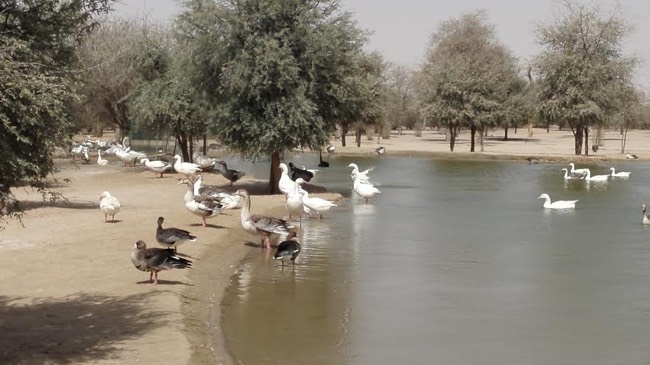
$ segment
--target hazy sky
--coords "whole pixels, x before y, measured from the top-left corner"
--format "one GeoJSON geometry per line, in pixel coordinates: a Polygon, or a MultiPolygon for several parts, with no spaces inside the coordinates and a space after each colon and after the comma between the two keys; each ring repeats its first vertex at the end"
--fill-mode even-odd
{"type": "MultiPolygon", "coordinates": [[[[341,0],[342,8],[353,13],[360,27],[372,32],[368,50],[381,52],[386,60],[415,68],[421,63],[429,42],[430,35],[434,32],[442,21],[457,17],[463,13],[481,9],[486,9],[489,22],[495,25],[500,40],[511,49],[514,54],[524,62],[539,51],[535,38],[535,30],[538,25],[550,22],[554,14],[562,9],[560,0],[466,0],[446,1],[424,0],[341,0]]],[[[650,89],[650,0],[621,0],[619,1],[596,1],[603,9],[610,10],[615,4],[619,4],[625,16],[635,28],[625,46],[625,51],[640,58],[643,63],[638,69],[636,82],[646,90],[650,89]]],[[[170,19],[181,10],[176,0],[120,0],[115,6],[118,14],[126,17],[139,16],[145,13],[152,19],[163,21],[170,19]]]]}

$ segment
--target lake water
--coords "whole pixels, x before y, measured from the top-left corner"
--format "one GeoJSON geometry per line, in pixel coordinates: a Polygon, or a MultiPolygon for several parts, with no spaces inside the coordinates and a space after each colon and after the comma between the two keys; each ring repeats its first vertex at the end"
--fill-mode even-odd
{"type": "MultiPolygon", "coordinates": [[[[636,364],[650,363],[650,230],[642,225],[640,205],[649,197],[650,165],[643,163],[616,162],[617,171],[633,171],[630,179],[599,184],[573,180],[564,184],[560,165],[532,165],[514,162],[468,162],[413,158],[328,157],[332,167],[320,171],[314,182],[347,197],[322,220],[304,218],[299,238],[304,246],[295,269],[288,267],[283,270],[262,250],[254,249],[233,277],[222,305],[222,321],[228,350],[239,364],[636,364]],[[353,194],[348,162],[355,162],[363,169],[374,166],[371,178],[383,192],[367,205],[353,194]],[[538,196],[547,192],[553,201],[579,199],[576,211],[545,211],[538,196]]],[[[295,164],[315,165],[313,155],[293,156],[295,164]]],[[[592,174],[608,174],[610,165],[591,165],[592,174]]],[[[257,163],[255,169],[268,169],[268,165],[257,163]]]]}

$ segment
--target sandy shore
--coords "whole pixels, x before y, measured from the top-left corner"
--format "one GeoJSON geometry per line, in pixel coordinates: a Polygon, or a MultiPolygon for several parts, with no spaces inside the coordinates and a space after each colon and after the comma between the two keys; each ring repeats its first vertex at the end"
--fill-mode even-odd
{"type": "MultiPolygon", "coordinates": [[[[203,364],[230,363],[219,334],[219,306],[223,293],[239,263],[252,250],[261,250],[244,244],[252,238],[239,228],[239,211],[230,211],[210,221],[210,227],[199,227],[200,219],[187,212],[181,203],[186,187],[177,183],[177,175],[166,175],[161,180],[141,167],[123,167],[110,155],[110,166],[76,165],[62,160],[53,187],[67,198],[67,202],[43,204],[37,192],[20,189],[14,191],[26,208],[23,226],[12,220],[0,234],[0,284],[2,288],[0,326],[0,363],[86,363],[109,364],[136,363],[203,364]],[[161,272],[158,286],[147,284],[148,274],[136,270],[128,259],[134,242],[140,238],[155,248],[154,234],[158,215],[166,217],[166,225],[187,229],[199,237],[198,241],[181,246],[179,251],[195,261],[192,269],[161,272]],[[107,189],[124,204],[114,223],[105,223],[98,208],[99,194],[107,189]]],[[[620,136],[615,132],[606,133],[605,143],[596,156],[576,158],[573,154],[573,139],[570,132],[535,130],[532,138],[521,138],[527,130],[520,130],[518,135],[511,133],[511,141],[501,141],[496,133],[486,141],[485,152],[469,154],[468,134],[462,134],[455,151],[450,154],[443,135],[429,130],[421,138],[409,133],[380,141],[390,154],[409,155],[425,154],[448,158],[502,158],[539,161],[581,160],[604,161],[626,159],[620,152],[620,136]]],[[[650,131],[633,131],[628,134],[627,150],[638,155],[640,160],[650,160],[650,131]]],[[[252,211],[283,215],[283,196],[254,195],[252,211]]],[[[341,147],[337,140],[337,153],[366,154],[379,143],[364,138],[362,147],[341,147]]],[[[236,185],[258,193],[264,190],[265,183],[249,177],[236,185]]],[[[221,175],[206,175],[206,184],[227,185],[221,175]]]]}

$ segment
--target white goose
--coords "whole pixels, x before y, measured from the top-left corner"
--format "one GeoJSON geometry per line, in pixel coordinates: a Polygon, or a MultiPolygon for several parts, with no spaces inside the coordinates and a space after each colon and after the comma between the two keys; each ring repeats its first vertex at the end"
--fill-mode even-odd
{"type": "Polygon", "coordinates": [[[631,173],[629,172],[615,172],[615,168],[613,167],[610,168],[612,178],[613,177],[625,178],[629,178],[629,177],[631,173]]]}
{"type": "Polygon", "coordinates": [[[193,186],[195,198],[196,200],[196,196],[207,196],[214,200],[218,200],[221,204],[223,206],[223,210],[237,209],[242,207],[242,200],[241,196],[234,194],[230,194],[214,186],[208,185],[203,187],[203,177],[200,173],[196,179],[193,186]]]}
{"type": "Polygon", "coordinates": [[[294,189],[290,192],[287,195],[286,203],[285,203],[288,214],[289,220],[291,220],[293,214],[299,214],[299,220],[301,223],[301,213],[303,209],[303,205],[302,198],[304,190],[303,190],[298,182],[299,180],[304,181],[299,177],[294,184],[294,189]]]}
{"type": "Polygon", "coordinates": [[[182,159],[180,155],[174,155],[175,162],[173,166],[176,171],[177,172],[184,175],[188,177],[193,176],[200,172],[201,172],[201,167],[197,164],[185,162],[182,162],[182,159]]]}
{"type": "Polygon", "coordinates": [[[586,172],[587,171],[584,179],[587,181],[608,181],[610,175],[599,175],[591,176],[591,173],[589,169],[586,169],[586,172]]]}
{"type": "Polygon", "coordinates": [[[368,174],[375,169],[372,167],[361,172],[360,173],[358,165],[354,163],[350,163],[347,167],[352,167],[353,169],[351,173],[351,177],[354,181],[357,176],[359,176],[362,183],[367,183],[369,180],[368,174]]]}
{"type": "Polygon", "coordinates": [[[100,195],[100,210],[104,213],[105,217],[105,222],[108,222],[107,216],[110,215],[111,217],[111,221],[114,221],[114,216],[118,213],[121,208],[121,204],[117,198],[112,196],[107,190],[100,195]]]}
{"type": "Polygon", "coordinates": [[[235,192],[243,198],[243,205],[240,216],[241,226],[249,233],[262,237],[262,245],[268,249],[270,249],[270,236],[274,234],[286,237],[289,233],[289,228],[295,228],[285,220],[273,217],[255,214],[251,214],[250,210],[251,202],[248,192],[244,189],[240,189],[235,192]]]}
{"type": "Polygon", "coordinates": [[[358,174],[354,180],[353,190],[360,196],[364,198],[366,203],[368,203],[368,199],[381,192],[372,184],[366,182],[366,183],[362,182],[360,173],[358,174]]]}
{"type": "Polygon", "coordinates": [[[163,173],[167,171],[172,169],[173,167],[172,165],[166,162],[162,161],[151,161],[147,158],[141,159],[141,163],[145,165],[148,169],[156,173],[156,174],[160,174],[160,178],[164,177],[163,176],[163,173]]]}
{"type": "Polygon", "coordinates": [[[108,160],[102,158],[101,155],[101,150],[98,150],[97,153],[98,154],[97,163],[98,165],[102,165],[103,166],[108,165],[108,160]]]}
{"type": "Polygon", "coordinates": [[[116,148],[115,151],[115,155],[122,161],[124,166],[127,166],[128,164],[135,163],[135,161],[136,157],[129,154],[127,150],[126,152],[124,149],[116,148]]]}
{"type": "Polygon", "coordinates": [[[587,168],[575,169],[575,167],[574,163],[570,163],[569,165],[571,168],[570,172],[569,172],[572,176],[576,175],[581,176],[579,175],[584,175],[586,174],[588,170],[587,168]]]}
{"type": "Polygon", "coordinates": [[[537,198],[538,199],[545,199],[545,203],[544,203],[543,207],[549,209],[575,209],[575,204],[579,201],[577,200],[565,201],[559,200],[552,203],[550,198],[548,194],[544,193],[537,198]]]}
{"type": "Polygon", "coordinates": [[[642,221],[643,224],[648,225],[650,224],[650,216],[649,218],[646,214],[646,206],[644,202],[642,205],[642,212],[643,216],[642,221]]]}
{"type": "Polygon", "coordinates": [[[187,210],[192,213],[201,217],[202,219],[202,226],[207,227],[206,219],[215,217],[223,210],[223,206],[218,199],[215,199],[208,196],[196,195],[194,193],[194,185],[192,181],[188,179],[181,179],[181,183],[186,183],[188,189],[184,196],[184,204],[187,210]]]}
{"type": "Polygon", "coordinates": [[[278,184],[278,187],[281,192],[286,195],[293,191],[295,183],[294,182],[289,176],[288,170],[288,166],[284,163],[280,163],[279,167],[282,171],[278,184]]]}
{"type": "Polygon", "coordinates": [[[309,214],[313,211],[319,214],[319,219],[322,219],[323,212],[327,211],[332,207],[338,206],[334,202],[326,200],[321,198],[315,197],[309,197],[308,191],[303,191],[302,196],[302,200],[304,207],[305,212],[309,214]]]}

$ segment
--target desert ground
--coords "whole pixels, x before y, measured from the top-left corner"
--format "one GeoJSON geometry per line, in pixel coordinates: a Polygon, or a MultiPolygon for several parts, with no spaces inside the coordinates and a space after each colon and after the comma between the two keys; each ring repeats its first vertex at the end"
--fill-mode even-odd
{"type": "MultiPolygon", "coordinates": [[[[56,160],[60,170],[51,180],[52,189],[63,194],[65,201],[43,202],[38,192],[22,188],[14,190],[25,211],[22,223],[14,220],[8,222],[0,233],[0,302],[0,363],[22,364],[79,363],[112,364],[136,363],[199,364],[230,363],[219,335],[219,305],[222,295],[239,263],[248,253],[269,255],[250,243],[259,241],[240,229],[239,210],[227,211],[208,221],[208,227],[202,227],[200,218],[185,211],[182,199],[187,187],[178,183],[178,175],[166,174],[162,179],[141,166],[125,167],[113,156],[103,156],[111,161],[108,166],[96,165],[94,152],[90,164],[73,163],[70,159],[56,160]],[[165,227],[185,228],[197,236],[199,240],[181,245],[178,251],[194,262],[192,269],[161,271],[158,285],[148,284],[149,275],[134,268],[128,259],[134,242],[142,238],[150,247],[157,247],[154,237],[157,216],[165,216],[165,227]],[[106,223],[99,209],[99,195],[107,190],[121,201],[123,209],[115,216],[116,221],[106,223]]],[[[441,158],[503,158],[528,162],[599,160],[603,161],[624,159],[628,151],[639,156],[638,161],[650,161],[650,131],[630,131],[627,137],[626,154],[620,151],[620,134],[615,131],[605,133],[604,144],[593,157],[577,157],[573,155],[573,137],[569,131],[535,129],[531,138],[523,128],[504,142],[496,132],[486,139],[485,152],[469,153],[468,134],[462,134],[452,154],[442,132],[426,131],[421,138],[409,132],[378,141],[364,138],[360,148],[353,146],[353,137],[348,137],[348,147],[342,147],[339,140],[334,141],[337,154],[369,154],[371,149],[379,145],[385,146],[389,155],[429,155],[441,158]]],[[[247,188],[252,194],[252,212],[284,216],[284,198],[279,195],[262,195],[266,187],[265,176],[247,176],[231,188],[220,174],[206,174],[204,183],[220,185],[225,189],[247,188]]],[[[326,199],[339,199],[338,194],[322,193],[326,199]]]]}

